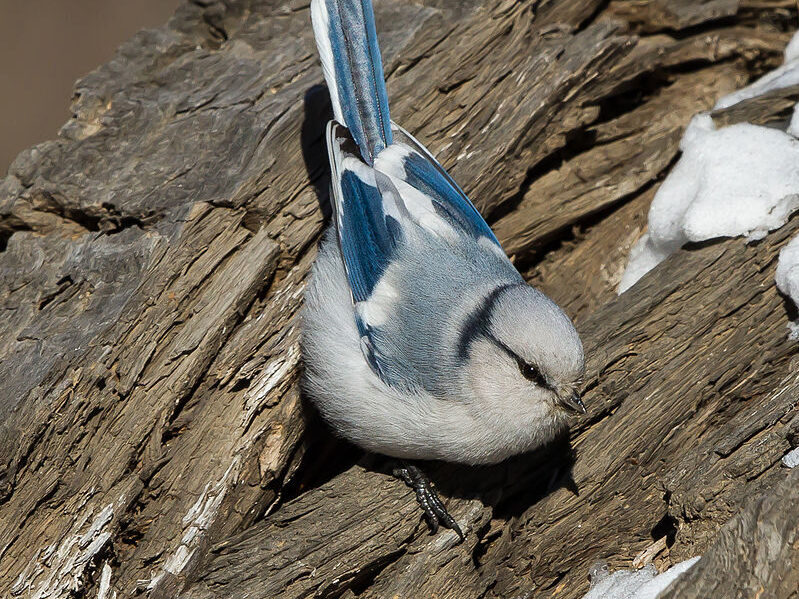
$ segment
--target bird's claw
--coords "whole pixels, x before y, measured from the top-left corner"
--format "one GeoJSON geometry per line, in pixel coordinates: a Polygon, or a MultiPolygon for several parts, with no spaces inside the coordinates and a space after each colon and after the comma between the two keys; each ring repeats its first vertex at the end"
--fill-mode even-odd
{"type": "Polygon", "coordinates": [[[400,479],[415,492],[417,501],[423,510],[432,535],[436,533],[440,525],[452,530],[457,533],[461,541],[466,538],[457,523],[448,512],[438,496],[431,482],[419,468],[411,464],[404,463],[399,467],[394,469],[393,475],[400,479]]]}

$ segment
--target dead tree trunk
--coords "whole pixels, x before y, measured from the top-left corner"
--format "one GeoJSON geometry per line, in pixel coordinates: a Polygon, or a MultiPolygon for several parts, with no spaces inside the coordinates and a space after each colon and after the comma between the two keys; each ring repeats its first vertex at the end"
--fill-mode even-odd
{"type": "MultiPolygon", "coordinates": [[[[680,136],[691,115],[778,63],[797,18],[794,0],[556,0],[522,3],[493,0],[377,1],[376,8],[394,118],[431,148],[480,207],[519,266],[577,320],[589,358],[586,399],[589,410],[560,445],[489,469],[437,466],[432,475],[468,536],[459,546],[450,532],[428,536],[410,492],[385,474],[386,464],[335,440],[303,408],[298,387],[299,356],[296,314],[324,220],[326,161],[320,134],[330,111],[311,37],[307,1],[187,1],[166,26],[138,34],[108,63],[77,83],[71,118],[56,139],[21,153],[0,185],[0,549],[0,597],[494,597],[579,597],[588,589],[587,570],[598,559],[623,568],[648,546],[659,567],[701,553],[706,557],[670,591],[670,597],[798,597],[799,582],[799,472],[780,468],[780,458],[799,442],[799,346],[786,338],[786,323],[797,315],[772,284],[777,252],[799,229],[798,218],[756,245],[728,239],[682,250],[621,297],[613,295],[629,248],[641,233],[652,194],[677,155],[680,136]]],[[[789,104],[780,104],[748,107],[774,116],[789,104]]]]}

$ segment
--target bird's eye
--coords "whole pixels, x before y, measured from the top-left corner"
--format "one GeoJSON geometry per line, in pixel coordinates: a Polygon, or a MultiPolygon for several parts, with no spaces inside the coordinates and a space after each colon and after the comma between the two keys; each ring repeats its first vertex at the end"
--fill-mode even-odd
{"type": "Polygon", "coordinates": [[[547,386],[546,380],[535,365],[529,364],[520,359],[517,360],[521,374],[526,379],[533,382],[538,385],[543,387],[547,386]]]}

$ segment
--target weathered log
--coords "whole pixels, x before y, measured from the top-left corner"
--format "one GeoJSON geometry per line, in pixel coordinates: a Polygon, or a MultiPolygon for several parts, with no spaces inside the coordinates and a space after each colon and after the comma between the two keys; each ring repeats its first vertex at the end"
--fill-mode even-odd
{"type": "Polygon", "coordinates": [[[407,596],[512,597],[543,591],[565,597],[578,597],[586,590],[588,566],[601,559],[622,567],[653,542],[667,536],[670,553],[681,559],[702,553],[720,524],[740,510],[746,496],[774,486],[787,475],[779,463],[799,431],[799,417],[795,408],[799,379],[795,344],[785,337],[783,303],[772,283],[776,249],[799,228],[799,219],[755,248],[734,240],[678,254],[627,293],[597,310],[582,326],[588,357],[589,414],[573,428],[571,438],[576,459],[571,467],[564,447],[541,460],[527,457],[496,468],[463,473],[445,487],[449,494],[465,498],[449,501],[470,537],[460,546],[454,533],[423,535],[413,496],[384,477],[358,467],[304,494],[247,531],[215,548],[200,580],[183,597],[235,596],[246,592],[253,597],[332,596],[344,586],[373,597],[407,596]]]}
{"type": "MultiPolygon", "coordinates": [[[[77,83],[72,117],[56,139],[21,153],[0,185],[0,378],[0,596],[298,597],[302,596],[577,597],[587,588],[587,570],[596,559],[627,567],[638,553],[658,541],[657,565],[708,551],[684,584],[686,592],[748,588],[796,568],[796,510],[777,497],[786,474],[778,459],[798,441],[796,345],[786,340],[785,325],[795,314],[772,285],[776,252],[799,226],[796,220],[756,245],[730,240],[682,250],[618,299],[613,293],[628,249],[640,233],[652,192],[677,155],[679,137],[690,116],[779,61],[797,6],[786,2],[551,1],[526,4],[490,1],[375,2],[394,118],[429,146],[482,209],[521,268],[577,319],[589,355],[588,412],[560,445],[492,468],[474,470],[437,465],[433,477],[469,536],[460,546],[448,531],[428,537],[409,490],[386,475],[387,464],[334,440],[303,408],[298,386],[300,363],[296,315],[324,219],[326,164],[321,136],[329,108],[311,37],[306,1],[184,3],[167,26],[139,33],[108,63],[77,83]],[[734,563],[749,576],[745,587],[712,575],[712,563],[734,563]],[[762,535],[745,552],[737,540],[760,523],[779,527],[779,537],[762,535]],[[778,552],[762,552],[777,537],[785,542],[778,552]]],[[[772,596],[792,596],[784,584],[772,596]]]]}
{"type": "Polygon", "coordinates": [[[721,530],[702,561],[665,595],[663,599],[713,596],[717,592],[724,596],[747,597],[766,596],[795,597],[799,588],[799,564],[796,559],[796,544],[799,539],[799,470],[790,474],[769,494],[754,499],[721,530]]]}

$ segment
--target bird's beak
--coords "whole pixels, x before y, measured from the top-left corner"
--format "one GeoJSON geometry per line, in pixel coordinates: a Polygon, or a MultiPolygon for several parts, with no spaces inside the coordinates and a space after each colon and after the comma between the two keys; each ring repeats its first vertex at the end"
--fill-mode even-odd
{"type": "Polygon", "coordinates": [[[564,392],[558,394],[558,398],[561,404],[566,410],[586,414],[586,409],[578,393],[572,389],[562,391],[564,392]]]}

